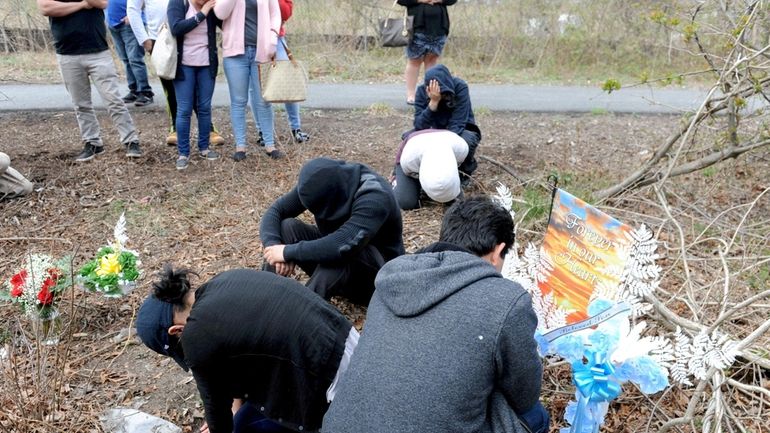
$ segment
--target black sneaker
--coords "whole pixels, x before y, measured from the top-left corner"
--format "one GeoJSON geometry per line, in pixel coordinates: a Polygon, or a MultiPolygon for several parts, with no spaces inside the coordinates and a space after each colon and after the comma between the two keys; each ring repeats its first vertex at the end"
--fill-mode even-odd
{"type": "Polygon", "coordinates": [[[103,146],[97,146],[89,142],[86,142],[83,149],[81,153],[76,156],[75,161],[78,162],[83,162],[88,161],[92,159],[97,155],[104,152],[103,146]]]}
{"type": "Polygon", "coordinates": [[[139,95],[133,92],[129,92],[129,93],[122,98],[122,99],[124,102],[125,103],[132,103],[136,101],[137,101],[139,95]]]}
{"type": "Polygon", "coordinates": [[[302,143],[307,141],[311,138],[310,137],[307,133],[304,132],[300,129],[294,129],[296,130],[292,130],[292,135],[296,143],[302,143]]]}
{"type": "Polygon", "coordinates": [[[267,156],[272,159],[274,160],[278,160],[282,159],[286,156],[283,152],[276,148],[270,152],[266,152],[267,156]]]}
{"type": "Polygon", "coordinates": [[[142,156],[142,151],[141,151],[139,142],[130,142],[127,146],[126,156],[130,158],[138,158],[142,156]]]}
{"type": "Polygon", "coordinates": [[[265,146],[265,141],[264,143],[263,135],[261,131],[260,132],[259,130],[258,135],[257,145],[263,147],[265,146]]]}
{"type": "Polygon", "coordinates": [[[141,94],[137,96],[135,100],[134,105],[138,107],[142,107],[153,103],[154,101],[152,96],[143,94],[141,94]]]}
{"type": "Polygon", "coordinates": [[[236,161],[241,161],[247,158],[245,157],[247,156],[245,151],[237,151],[232,155],[232,159],[236,161]]]}

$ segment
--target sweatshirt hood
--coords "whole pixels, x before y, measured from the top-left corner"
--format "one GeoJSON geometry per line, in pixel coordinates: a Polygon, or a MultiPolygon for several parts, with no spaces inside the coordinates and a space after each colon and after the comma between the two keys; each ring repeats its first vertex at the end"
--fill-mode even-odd
{"type": "Polygon", "coordinates": [[[436,248],[441,251],[400,256],[385,264],[378,273],[375,282],[376,291],[374,296],[379,296],[386,307],[395,315],[401,317],[408,317],[421,314],[437,305],[450,296],[471,284],[486,278],[501,276],[491,264],[468,252],[461,251],[457,248],[450,249],[436,248]]]}
{"type": "Polygon", "coordinates": [[[355,195],[360,183],[361,165],[348,163],[344,161],[325,158],[317,158],[307,162],[300,171],[297,186],[297,191],[301,204],[312,213],[316,219],[331,221],[349,217],[355,195]]]}
{"type": "Polygon", "coordinates": [[[450,92],[454,95],[455,93],[455,85],[454,80],[448,68],[442,64],[439,64],[425,71],[424,83],[426,90],[430,82],[430,81],[434,79],[438,81],[441,93],[450,92]]]}

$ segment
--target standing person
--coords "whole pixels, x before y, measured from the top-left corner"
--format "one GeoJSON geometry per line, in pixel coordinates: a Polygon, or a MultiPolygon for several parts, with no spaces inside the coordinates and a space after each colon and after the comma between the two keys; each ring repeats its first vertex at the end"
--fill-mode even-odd
{"type": "Polygon", "coordinates": [[[49,17],[59,68],[66,88],[74,105],[81,137],[84,144],[83,150],[75,157],[75,161],[81,162],[90,160],[104,151],[98,120],[95,114],[91,97],[91,81],[95,86],[101,97],[106,103],[108,112],[119,133],[121,143],[126,147],[126,157],[137,158],[142,156],[139,137],[129,112],[119,94],[118,79],[113,60],[107,43],[104,10],[107,6],[107,0],[83,0],[75,2],[68,2],[56,0],[37,0],[37,5],[42,15],[49,17]]]}
{"type": "Polygon", "coordinates": [[[109,27],[116,51],[124,66],[129,89],[129,93],[122,98],[125,103],[133,103],[138,107],[149,105],[153,102],[154,94],[148,80],[146,66],[144,60],[144,48],[139,44],[132,31],[127,14],[127,0],[109,0],[107,8],[107,15],[109,27]]]}
{"type": "MultiPolygon", "coordinates": [[[[128,0],[127,7],[128,21],[136,39],[150,55],[162,24],[167,22],[168,0],[128,0]]],[[[166,144],[175,146],[179,143],[176,131],[176,118],[177,114],[176,95],[174,88],[173,81],[160,78],[166,101],[166,109],[170,122],[170,132],[166,139],[166,144]]],[[[216,130],[212,121],[209,143],[215,145],[224,145],[224,139],[216,130]]]]}
{"type": "Polygon", "coordinates": [[[324,433],[348,433],[548,432],[549,415],[539,402],[542,377],[542,366],[534,337],[537,321],[529,294],[518,284],[502,277],[501,272],[505,253],[514,242],[513,221],[509,212],[487,197],[474,197],[456,202],[443,217],[439,241],[416,254],[399,257],[386,264],[377,276],[375,293],[368,308],[365,329],[334,401],[324,419],[324,433]]]}
{"type": "Polygon", "coordinates": [[[344,375],[359,337],[358,332],[342,314],[294,280],[269,273],[246,269],[236,269],[222,272],[194,290],[190,282],[188,270],[175,270],[167,264],[159,281],[153,284],[153,293],[145,299],[138,313],[136,324],[137,333],[145,345],[157,353],[171,357],[185,370],[191,369],[204,406],[208,432],[215,433],[288,432],[292,431],[317,432],[329,402],[335,398],[337,384],[344,375]],[[234,417],[230,409],[242,405],[234,417]]]}
{"type": "Polygon", "coordinates": [[[406,48],[407,62],[405,72],[405,78],[407,90],[407,104],[413,105],[415,101],[415,93],[420,67],[424,65],[424,72],[436,65],[444,47],[450,28],[450,22],[448,12],[446,7],[455,4],[458,0],[397,0],[397,3],[407,8],[407,14],[414,17],[413,24],[413,36],[406,48]]]}
{"type": "Polygon", "coordinates": [[[252,113],[259,128],[266,153],[271,159],[280,159],[284,157],[283,152],[276,148],[273,129],[274,117],[272,106],[262,98],[259,84],[258,63],[265,63],[275,56],[278,31],[281,25],[281,17],[278,0],[218,0],[214,11],[218,18],[223,20],[223,62],[228,84],[231,104],[230,110],[232,126],[236,144],[235,151],[232,157],[236,162],[246,158],[247,142],[246,105],[251,98],[252,113]]]}
{"type": "Polygon", "coordinates": [[[475,121],[468,84],[463,80],[452,76],[448,68],[443,65],[436,65],[426,71],[424,84],[417,89],[415,105],[414,128],[417,131],[428,129],[441,129],[448,130],[460,136],[468,144],[468,154],[459,166],[462,187],[467,186],[478,165],[474,155],[481,140],[481,132],[475,121]]]}
{"type": "Polygon", "coordinates": [[[211,12],[217,0],[177,0],[170,0],[168,6],[168,21],[170,30],[176,39],[178,55],[176,76],[173,81],[176,95],[177,111],[176,127],[178,136],[176,169],[181,170],[188,168],[190,152],[190,126],[193,109],[195,106],[198,120],[198,148],[201,157],[208,160],[219,160],[219,154],[209,148],[209,142],[211,122],[211,100],[213,95],[218,66],[216,38],[217,17],[211,12]]]}
{"type": "MultiPolygon", "coordinates": [[[[279,0],[279,3],[282,21],[279,33],[278,42],[276,50],[276,60],[289,60],[288,53],[286,52],[285,25],[288,20],[292,15],[293,11],[293,0],[279,0]]],[[[302,143],[310,139],[309,135],[301,130],[300,108],[299,103],[293,102],[288,102],[284,104],[293,140],[297,143],[302,143]]]]}
{"type": "Polygon", "coordinates": [[[320,158],[307,161],[300,171],[297,184],[291,191],[276,200],[264,214],[260,226],[260,237],[263,243],[266,268],[285,276],[290,276],[297,264],[310,276],[307,287],[325,299],[339,294],[360,305],[367,305],[374,289],[374,278],[384,263],[404,253],[401,214],[388,182],[364,164],[320,158]],[[307,210],[313,214],[316,225],[309,225],[295,218],[307,210]]]}

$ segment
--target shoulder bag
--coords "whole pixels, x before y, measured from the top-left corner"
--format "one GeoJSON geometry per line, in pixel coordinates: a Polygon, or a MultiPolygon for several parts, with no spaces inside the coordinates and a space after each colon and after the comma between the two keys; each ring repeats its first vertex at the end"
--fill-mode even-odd
{"type": "Polygon", "coordinates": [[[395,10],[397,3],[395,1],[385,18],[379,21],[379,35],[381,47],[400,47],[407,46],[411,40],[413,32],[413,21],[414,17],[407,14],[407,9],[404,7],[403,17],[397,18],[390,18],[390,14],[395,10]]]}
{"type": "Polygon", "coordinates": [[[154,43],[151,55],[151,62],[156,72],[159,77],[168,80],[174,80],[177,67],[177,45],[176,40],[171,33],[167,23],[163,23],[159,31],[158,36],[154,43]]]}
{"type": "Polygon", "coordinates": [[[259,80],[263,99],[268,102],[298,102],[306,100],[307,94],[307,74],[301,62],[295,60],[293,55],[286,45],[283,40],[279,40],[283,45],[290,60],[273,60],[269,62],[258,64],[259,80]]]}

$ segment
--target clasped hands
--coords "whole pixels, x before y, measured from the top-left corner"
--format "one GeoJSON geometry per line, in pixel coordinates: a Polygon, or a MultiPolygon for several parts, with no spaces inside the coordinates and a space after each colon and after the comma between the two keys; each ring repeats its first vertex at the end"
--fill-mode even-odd
{"type": "Polygon", "coordinates": [[[285,245],[281,244],[269,246],[264,248],[263,255],[264,259],[272,266],[275,267],[276,274],[287,277],[293,273],[295,266],[294,262],[286,262],[284,258],[284,253],[285,245]]]}

